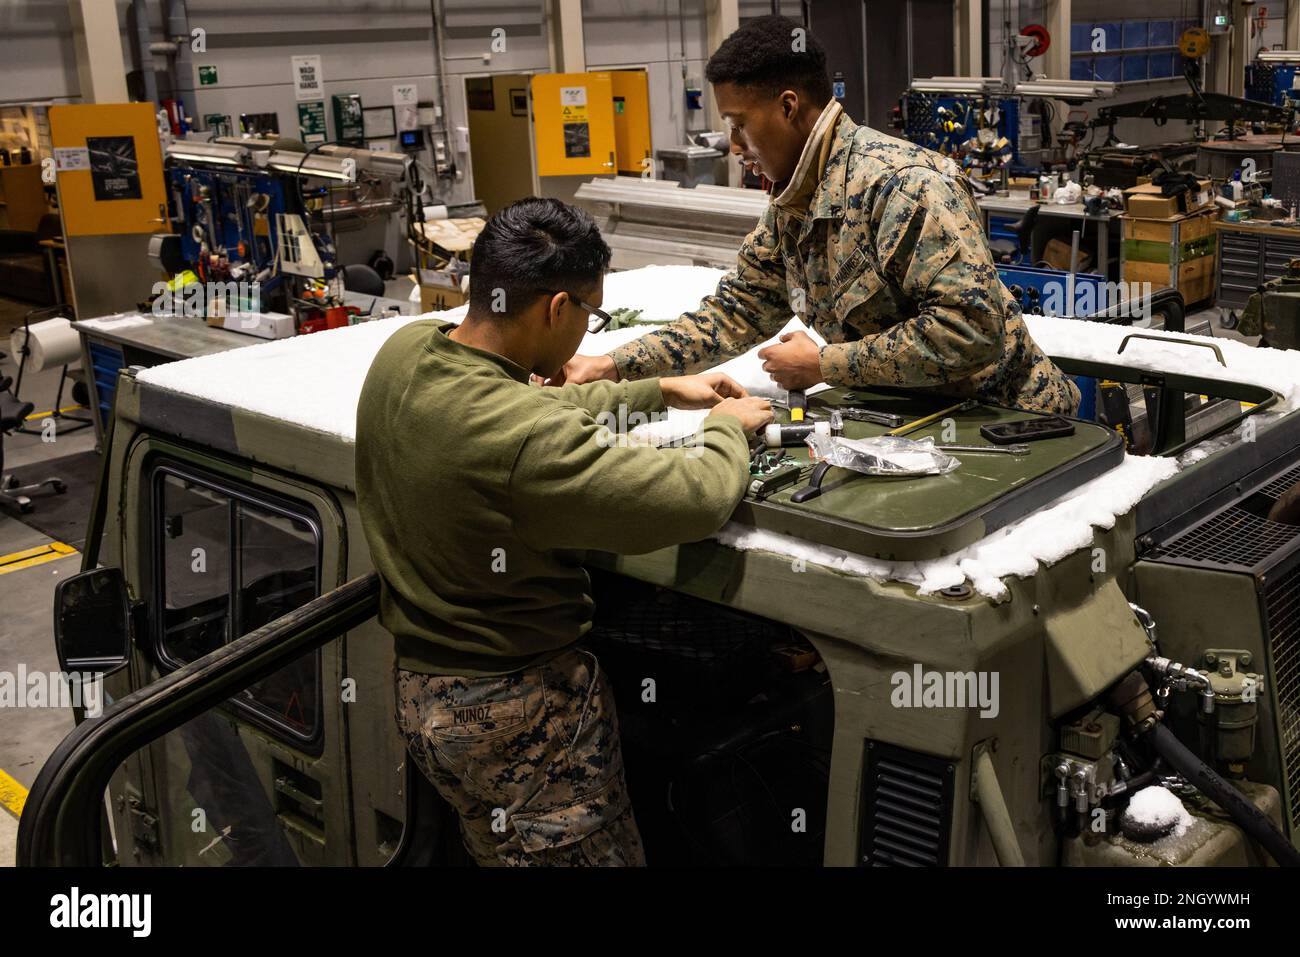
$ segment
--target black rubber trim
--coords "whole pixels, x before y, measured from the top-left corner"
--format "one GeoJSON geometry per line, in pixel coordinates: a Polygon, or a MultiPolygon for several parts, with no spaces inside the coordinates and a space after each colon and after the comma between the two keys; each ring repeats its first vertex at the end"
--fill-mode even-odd
{"type": "Polygon", "coordinates": [[[237,442],[231,407],[169,390],[150,387],[147,383],[139,383],[139,424],[141,429],[177,437],[235,455],[242,455],[237,442]]]}

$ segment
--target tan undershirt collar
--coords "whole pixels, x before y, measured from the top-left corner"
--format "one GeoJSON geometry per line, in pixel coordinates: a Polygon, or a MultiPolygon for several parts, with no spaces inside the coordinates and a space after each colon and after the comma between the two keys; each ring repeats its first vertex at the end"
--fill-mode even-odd
{"type": "Polygon", "coordinates": [[[808,138],[795,169],[783,191],[771,200],[774,204],[800,217],[807,211],[813,194],[824,173],[827,161],[835,141],[834,130],[843,114],[842,108],[838,100],[832,99],[820,115],[808,138]]]}

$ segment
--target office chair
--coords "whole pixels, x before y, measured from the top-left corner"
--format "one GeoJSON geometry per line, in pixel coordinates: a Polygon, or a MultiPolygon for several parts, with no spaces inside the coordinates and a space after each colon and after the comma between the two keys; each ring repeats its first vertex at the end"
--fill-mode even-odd
{"type": "Polygon", "coordinates": [[[13,380],[6,376],[0,376],[0,507],[21,514],[30,513],[35,507],[28,496],[32,494],[64,494],[67,486],[60,479],[52,477],[35,483],[20,485],[16,476],[4,473],[4,436],[19,429],[34,409],[34,403],[17,400],[8,389],[13,380]]]}
{"type": "Polygon", "coordinates": [[[361,264],[352,264],[343,267],[343,278],[345,290],[365,295],[383,297],[385,293],[385,284],[379,273],[369,265],[361,264]]]}
{"type": "Polygon", "coordinates": [[[995,239],[988,243],[996,264],[1011,264],[1017,261],[1022,251],[1031,252],[1032,244],[1030,239],[1039,211],[1039,206],[1033,205],[1028,208],[1020,218],[1008,227],[1017,237],[1016,241],[1005,239],[995,239]]]}

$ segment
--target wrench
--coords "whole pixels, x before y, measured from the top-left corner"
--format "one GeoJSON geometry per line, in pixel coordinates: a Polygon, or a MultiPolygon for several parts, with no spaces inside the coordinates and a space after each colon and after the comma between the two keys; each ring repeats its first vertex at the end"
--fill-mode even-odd
{"type": "Polygon", "coordinates": [[[1003,446],[987,445],[940,445],[934,447],[940,451],[954,453],[998,453],[1016,456],[1023,456],[1029,454],[1030,450],[1027,444],[1012,444],[1003,446]]]}

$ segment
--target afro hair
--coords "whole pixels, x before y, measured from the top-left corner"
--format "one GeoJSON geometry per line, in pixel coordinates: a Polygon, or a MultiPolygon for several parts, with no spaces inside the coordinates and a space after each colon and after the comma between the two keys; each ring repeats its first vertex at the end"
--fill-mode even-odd
{"type": "Polygon", "coordinates": [[[825,50],[809,31],[796,21],[778,15],[768,15],[749,20],[725,39],[706,64],[706,78],[712,84],[727,83],[758,88],[775,95],[786,89],[794,89],[807,95],[820,106],[832,98],[832,87],[827,71],[825,50]]]}

